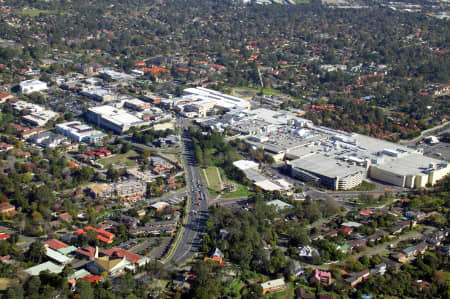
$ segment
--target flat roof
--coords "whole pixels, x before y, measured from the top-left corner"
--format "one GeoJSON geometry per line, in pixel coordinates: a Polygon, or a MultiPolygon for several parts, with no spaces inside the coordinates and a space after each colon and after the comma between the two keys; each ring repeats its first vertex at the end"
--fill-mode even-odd
{"type": "Polygon", "coordinates": [[[43,84],[48,85],[44,82],[39,80],[31,79],[33,80],[26,80],[21,82],[20,85],[22,87],[27,87],[35,85],[39,85],[43,84]]]}
{"type": "Polygon", "coordinates": [[[102,105],[104,106],[99,106],[90,108],[89,111],[101,115],[103,118],[120,126],[123,125],[129,125],[142,122],[144,121],[142,120],[123,109],[107,105],[102,105]]]}
{"type": "Polygon", "coordinates": [[[267,180],[267,178],[263,175],[261,174],[257,171],[253,169],[247,169],[243,171],[248,179],[255,182],[259,182],[267,180]]]}
{"type": "MultiPolygon", "coordinates": [[[[255,182],[254,184],[259,187],[265,191],[274,191],[283,189],[282,187],[274,183],[267,179],[266,180],[260,181],[255,182]]],[[[270,204],[269,202],[268,204],[270,204]]]]}
{"type": "Polygon", "coordinates": [[[432,168],[438,169],[439,166],[444,167],[449,167],[448,162],[435,159],[425,156],[418,154],[409,154],[402,157],[389,159],[389,161],[385,161],[384,163],[371,166],[378,168],[382,170],[389,171],[401,175],[414,175],[427,174],[435,169],[432,168]]]}
{"type": "Polygon", "coordinates": [[[259,164],[253,161],[249,160],[239,160],[234,162],[233,161],[233,165],[241,170],[244,170],[253,168],[257,168],[259,165],[259,164]]]}
{"type": "Polygon", "coordinates": [[[365,170],[361,167],[349,164],[341,161],[334,158],[328,157],[322,154],[318,153],[313,155],[306,157],[302,159],[298,159],[291,162],[292,166],[314,173],[327,177],[339,177],[343,178],[356,173],[364,171],[365,170]]]}

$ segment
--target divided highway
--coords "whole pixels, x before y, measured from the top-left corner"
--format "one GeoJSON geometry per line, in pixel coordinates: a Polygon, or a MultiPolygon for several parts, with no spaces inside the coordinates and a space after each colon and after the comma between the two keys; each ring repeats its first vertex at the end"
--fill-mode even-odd
{"type": "Polygon", "coordinates": [[[183,234],[174,253],[166,262],[166,268],[172,269],[179,265],[183,264],[185,261],[199,250],[201,243],[202,235],[205,229],[205,224],[208,218],[208,193],[206,184],[203,181],[192,151],[192,142],[187,130],[184,130],[182,135],[183,149],[183,156],[186,168],[187,188],[188,188],[187,193],[191,200],[187,223],[185,225],[183,234]]]}

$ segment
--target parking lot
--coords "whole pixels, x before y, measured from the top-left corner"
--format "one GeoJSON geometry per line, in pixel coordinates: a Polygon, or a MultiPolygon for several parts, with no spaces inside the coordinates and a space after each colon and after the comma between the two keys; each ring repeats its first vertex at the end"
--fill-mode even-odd
{"type": "Polygon", "coordinates": [[[424,150],[424,155],[434,158],[443,160],[450,161],[450,144],[448,143],[442,142],[437,144],[433,145],[422,144],[421,146],[424,150]]]}

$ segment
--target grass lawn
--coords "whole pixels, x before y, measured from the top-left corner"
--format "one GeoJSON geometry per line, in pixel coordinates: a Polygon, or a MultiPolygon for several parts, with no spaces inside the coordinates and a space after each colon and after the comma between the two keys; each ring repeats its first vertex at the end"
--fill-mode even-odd
{"type": "Polygon", "coordinates": [[[59,14],[60,12],[56,10],[50,10],[32,9],[25,9],[27,10],[22,10],[17,13],[23,15],[33,17],[35,17],[42,13],[43,14],[59,14]]]}
{"type": "MultiPolygon", "coordinates": [[[[266,296],[269,298],[284,299],[286,298],[286,294],[287,290],[285,290],[281,292],[272,293],[266,296]]],[[[290,298],[294,298],[294,286],[293,282],[288,282],[289,288],[289,293],[287,298],[292,299],[290,298]]]]}
{"type": "Polygon", "coordinates": [[[274,293],[266,294],[267,298],[274,299],[285,299],[286,297],[286,290],[284,291],[274,293]]]}
{"type": "Polygon", "coordinates": [[[221,190],[220,180],[218,175],[217,168],[218,167],[208,167],[205,171],[208,178],[209,185],[207,186],[212,190],[218,192],[222,191],[221,190]]]}
{"type": "Polygon", "coordinates": [[[376,188],[376,184],[365,181],[361,181],[363,182],[359,185],[349,190],[352,191],[371,191],[375,189],[376,188]]]}
{"type": "Polygon", "coordinates": [[[248,197],[248,196],[250,193],[247,186],[242,185],[238,183],[227,178],[222,168],[219,168],[223,182],[230,182],[235,184],[236,186],[237,184],[237,190],[233,192],[227,193],[221,196],[221,198],[226,199],[239,198],[248,197]]]}
{"type": "Polygon", "coordinates": [[[0,279],[0,291],[4,291],[8,289],[11,285],[19,283],[17,279],[1,278],[0,279]]]}
{"type": "Polygon", "coordinates": [[[133,167],[137,166],[137,162],[135,160],[138,156],[138,155],[134,150],[130,150],[130,151],[124,154],[117,154],[110,157],[104,158],[96,161],[103,165],[107,168],[111,165],[117,165],[129,167],[133,167]]]}
{"type": "Polygon", "coordinates": [[[289,298],[294,298],[294,294],[295,290],[294,283],[292,282],[290,282],[288,283],[290,288],[289,293],[289,298]]]}
{"type": "Polygon", "coordinates": [[[241,198],[248,197],[250,193],[247,186],[241,185],[242,184],[237,184],[238,186],[237,190],[233,192],[227,193],[221,196],[222,199],[226,199],[241,198]]]}
{"type": "MultiPolygon", "coordinates": [[[[263,94],[267,96],[274,95],[285,95],[284,93],[278,90],[271,88],[264,88],[263,90],[263,94]]],[[[260,92],[260,88],[248,87],[249,86],[245,86],[241,87],[237,87],[234,89],[238,90],[242,90],[256,92],[260,92]]]]}

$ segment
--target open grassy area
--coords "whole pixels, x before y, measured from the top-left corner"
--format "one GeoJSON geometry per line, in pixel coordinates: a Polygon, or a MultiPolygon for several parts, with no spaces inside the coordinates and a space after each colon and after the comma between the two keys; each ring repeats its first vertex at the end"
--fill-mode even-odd
{"type": "Polygon", "coordinates": [[[365,181],[361,181],[363,182],[359,185],[351,189],[350,191],[371,191],[375,189],[376,188],[376,184],[365,181]]]}
{"type": "MultiPolygon", "coordinates": [[[[274,95],[278,95],[280,96],[285,95],[284,93],[278,90],[271,88],[264,88],[263,91],[263,95],[269,96],[274,95]]],[[[252,87],[242,86],[244,87],[236,87],[235,90],[242,90],[255,92],[259,93],[261,89],[252,87]]]]}
{"type": "Polygon", "coordinates": [[[208,187],[212,190],[218,192],[222,191],[221,190],[221,186],[220,181],[217,170],[217,167],[207,167],[209,168],[205,169],[205,172],[208,178],[208,180],[207,182],[209,183],[208,187]]]}
{"type": "Polygon", "coordinates": [[[240,184],[238,184],[238,186],[237,190],[233,192],[227,193],[221,196],[222,199],[226,199],[241,198],[248,197],[250,193],[250,192],[248,189],[248,187],[240,184]]]}
{"type": "Polygon", "coordinates": [[[19,11],[18,10],[18,14],[24,15],[26,16],[35,17],[41,14],[57,14],[61,13],[57,10],[50,10],[32,9],[26,9],[19,11]]]}
{"type": "Polygon", "coordinates": [[[117,154],[110,157],[98,160],[97,162],[103,165],[107,168],[111,165],[116,165],[120,166],[133,167],[137,166],[137,162],[135,161],[138,156],[138,155],[134,150],[130,150],[130,151],[124,154],[117,154]]]}
{"type": "Polygon", "coordinates": [[[248,187],[240,184],[227,178],[222,168],[219,168],[223,182],[229,182],[234,184],[238,186],[236,191],[227,193],[221,196],[221,198],[226,199],[240,198],[247,197],[249,196],[250,192],[248,189],[248,187]]]}
{"type": "Polygon", "coordinates": [[[2,278],[0,278],[0,291],[4,291],[8,289],[11,286],[15,284],[17,284],[20,282],[16,279],[2,278]]]}

